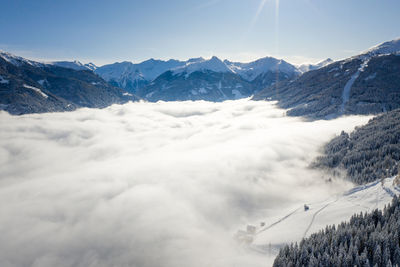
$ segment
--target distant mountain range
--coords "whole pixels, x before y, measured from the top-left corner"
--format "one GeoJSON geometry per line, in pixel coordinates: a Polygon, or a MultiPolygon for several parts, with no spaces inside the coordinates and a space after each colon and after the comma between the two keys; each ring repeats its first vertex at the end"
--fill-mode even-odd
{"type": "Polygon", "coordinates": [[[88,69],[93,71],[111,84],[119,87],[144,99],[151,101],[166,100],[196,100],[200,99],[212,101],[221,101],[229,99],[235,99],[250,96],[267,86],[273,84],[278,80],[284,80],[291,79],[300,75],[302,71],[288,62],[270,57],[265,57],[249,63],[231,62],[227,60],[223,61],[216,57],[205,59],[200,57],[182,61],[172,59],[167,61],[151,59],[137,64],[126,62],[116,63],[97,67],[92,64],[83,64],[78,61],[70,62],[53,62],[54,65],[72,68],[79,70],[88,69]]]}
{"type": "Polygon", "coordinates": [[[35,62],[0,51],[0,108],[15,114],[71,110],[80,107],[104,107],[114,103],[123,103],[127,101],[142,99],[149,101],[203,100],[212,101],[221,101],[252,96],[254,100],[277,100],[280,106],[289,110],[287,114],[295,116],[305,116],[315,119],[328,119],[348,114],[374,114],[400,107],[400,38],[376,46],[354,57],[335,62],[330,59],[314,64],[306,64],[295,66],[283,60],[267,57],[248,63],[233,62],[213,57],[209,59],[197,58],[181,61],[172,59],[167,61],[151,59],[137,64],[126,62],[110,64],[99,67],[91,63],[83,64],[78,61],[62,61],[46,63],[35,62]]]}
{"type": "Polygon", "coordinates": [[[375,114],[400,108],[400,38],[376,46],[356,56],[343,60],[331,63],[319,69],[306,72],[293,80],[281,81],[264,89],[255,95],[253,99],[258,100],[277,100],[280,106],[289,110],[287,114],[297,116],[306,116],[313,119],[328,119],[349,114],[375,114]]]}

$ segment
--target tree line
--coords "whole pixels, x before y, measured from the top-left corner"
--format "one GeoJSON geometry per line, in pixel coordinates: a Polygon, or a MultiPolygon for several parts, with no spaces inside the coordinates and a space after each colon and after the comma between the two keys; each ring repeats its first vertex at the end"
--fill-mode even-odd
{"type": "Polygon", "coordinates": [[[312,167],[324,168],[330,170],[342,169],[346,172],[348,179],[358,184],[362,184],[374,181],[380,179],[396,175],[399,171],[400,167],[398,163],[400,160],[400,108],[373,118],[364,126],[358,127],[350,134],[343,132],[324,146],[324,155],[317,158],[312,167]]]}
{"type": "Polygon", "coordinates": [[[329,226],[322,230],[301,241],[300,244],[295,243],[282,248],[274,262],[274,267],[289,266],[344,266],[348,267],[357,266],[383,266],[387,267],[396,266],[400,266],[400,249],[399,245],[400,241],[399,235],[400,229],[400,203],[399,198],[395,196],[390,204],[381,211],[377,209],[369,213],[353,215],[349,222],[344,222],[335,227],[335,225],[329,226]]]}

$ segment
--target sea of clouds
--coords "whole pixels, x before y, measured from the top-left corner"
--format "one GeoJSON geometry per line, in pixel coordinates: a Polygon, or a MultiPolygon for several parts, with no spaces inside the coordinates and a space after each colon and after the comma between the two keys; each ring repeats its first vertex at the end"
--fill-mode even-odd
{"type": "Polygon", "coordinates": [[[285,110],[279,109],[272,103],[245,99],[218,103],[203,102],[186,102],[130,103],[123,105],[114,105],[105,109],[81,109],[74,112],[13,116],[0,112],[0,266],[33,266],[37,267],[64,266],[135,266],[139,267],[158,266],[267,266],[272,260],[267,256],[251,252],[234,241],[233,236],[236,231],[250,222],[259,221],[295,204],[308,202],[341,192],[352,185],[343,181],[326,182],[319,171],[308,169],[308,165],[318,155],[322,145],[343,130],[347,131],[367,122],[368,118],[354,116],[328,121],[306,122],[299,118],[285,117],[285,110]]]}

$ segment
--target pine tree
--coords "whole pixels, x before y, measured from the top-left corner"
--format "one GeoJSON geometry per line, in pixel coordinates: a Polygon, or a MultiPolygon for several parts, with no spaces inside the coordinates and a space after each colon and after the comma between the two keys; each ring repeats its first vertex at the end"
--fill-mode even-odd
{"type": "Polygon", "coordinates": [[[375,249],[374,251],[373,258],[373,264],[376,265],[381,266],[382,257],[382,253],[380,245],[378,244],[375,249]]]}
{"type": "Polygon", "coordinates": [[[352,215],[350,222],[342,223],[337,226],[330,226],[306,239],[304,239],[298,244],[287,246],[281,249],[273,266],[371,266],[395,266],[400,264],[400,240],[399,236],[400,226],[400,202],[398,197],[394,197],[392,203],[382,211],[375,210],[370,213],[352,215]]]}

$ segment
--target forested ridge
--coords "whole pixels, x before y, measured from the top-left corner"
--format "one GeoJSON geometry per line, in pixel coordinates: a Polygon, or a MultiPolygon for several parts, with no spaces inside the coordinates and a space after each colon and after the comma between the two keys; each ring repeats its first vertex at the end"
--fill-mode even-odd
{"type": "Polygon", "coordinates": [[[324,148],[324,155],[318,158],[313,164],[314,167],[325,168],[332,170],[337,169],[342,169],[346,171],[348,179],[358,184],[362,184],[374,181],[378,179],[389,177],[398,173],[400,157],[400,109],[385,113],[372,119],[364,126],[358,127],[350,134],[343,132],[338,136],[331,140],[324,148]]]}

